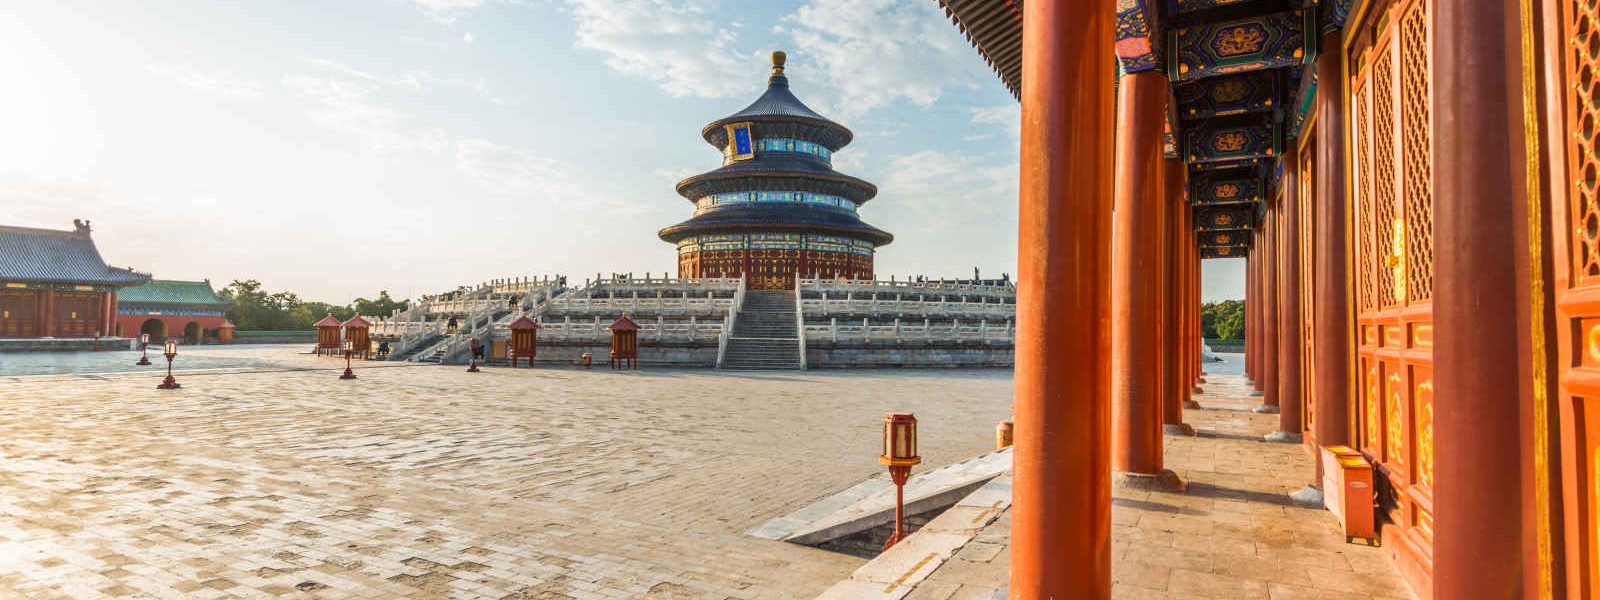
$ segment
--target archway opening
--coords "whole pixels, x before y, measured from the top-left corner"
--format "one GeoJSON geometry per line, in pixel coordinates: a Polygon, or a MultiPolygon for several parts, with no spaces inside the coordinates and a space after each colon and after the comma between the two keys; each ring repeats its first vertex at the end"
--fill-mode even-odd
{"type": "Polygon", "coordinates": [[[168,333],[166,324],[163,320],[155,318],[150,318],[143,322],[140,328],[140,334],[149,334],[151,343],[158,344],[167,337],[168,333]]]}
{"type": "Polygon", "coordinates": [[[197,345],[201,343],[202,339],[202,327],[196,322],[189,322],[184,328],[184,335],[185,343],[193,345],[197,345]]]}

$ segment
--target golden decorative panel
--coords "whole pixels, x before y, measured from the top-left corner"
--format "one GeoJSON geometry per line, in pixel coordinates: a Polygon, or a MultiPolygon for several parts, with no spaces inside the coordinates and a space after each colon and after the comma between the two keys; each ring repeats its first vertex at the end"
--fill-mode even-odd
{"type": "Polygon", "coordinates": [[[1432,373],[1430,369],[1415,367],[1412,372],[1415,407],[1414,418],[1416,454],[1416,484],[1432,488],[1434,480],[1434,452],[1433,433],[1434,413],[1432,373]]]}
{"type": "Polygon", "coordinates": [[[1403,397],[1404,387],[1401,375],[1393,369],[1391,365],[1385,365],[1386,376],[1384,382],[1384,407],[1386,432],[1385,457],[1387,462],[1401,468],[1402,473],[1407,462],[1405,454],[1406,429],[1404,425],[1404,411],[1405,401],[1403,397]]]}
{"type": "Polygon", "coordinates": [[[1418,2],[1405,13],[1400,24],[1402,129],[1404,182],[1403,215],[1405,225],[1404,274],[1407,289],[1400,296],[1409,301],[1427,300],[1431,297],[1432,282],[1433,202],[1431,184],[1432,176],[1430,78],[1431,67],[1428,43],[1428,18],[1426,2],[1418,2]]]}
{"type": "Polygon", "coordinates": [[[1430,324],[1410,324],[1411,332],[1410,348],[1418,349],[1431,349],[1433,346],[1433,326],[1430,324]]]}
{"type": "Polygon", "coordinates": [[[1574,340],[1575,344],[1582,346],[1574,349],[1574,355],[1581,357],[1580,364],[1587,367],[1600,367],[1600,318],[1589,318],[1580,320],[1579,325],[1581,336],[1574,340]]]}
{"type": "Polygon", "coordinates": [[[1368,364],[1365,378],[1363,410],[1365,427],[1363,433],[1363,445],[1368,452],[1377,457],[1382,457],[1383,442],[1382,425],[1383,421],[1381,405],[1380,375],[1375,361],[1367,358],[1368,364]]]}

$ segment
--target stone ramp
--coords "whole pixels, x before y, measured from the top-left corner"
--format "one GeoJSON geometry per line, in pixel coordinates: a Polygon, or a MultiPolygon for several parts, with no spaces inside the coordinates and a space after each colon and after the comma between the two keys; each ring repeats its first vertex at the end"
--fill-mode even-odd
{"type": "MultiPolygon", "coordinates": [[[[885,475],[866,480],[790,514],[773,519],[746,533],[758,537],[809,545],[815,545],[893,522],[895,490],[891,481],[885,475]]],[[[956,503],[988,482],[1009,471],[1011,467],[1011,450],[1007,448],[920,474],[914,472],[905,489],[905,515],[914,515],[936,510],[956,503]]]]}
{"type": "Polygon", "coordinates": [[[1007,475],[993,479],[966,496],[923,527],[818,596],[816,600],[900,600],[915,592],[930,593],[941,587],[948,593],[936,597],[946,598],[957,590],[949,584],[928,580],[957,555],[983,555],[987,557],[987,572],[968,574],[972,578],[995,582],[1002,587],[964,589],[961,598],[1004,598],[1003,585],[1008,576],[1008,563],[1003,560],[1004,542],[1009,533],[1009,518],[1004,520],[1004,527],[995,527],[996,520],[1008,513],[1011,501],[1011,477],[1007,475]]]}

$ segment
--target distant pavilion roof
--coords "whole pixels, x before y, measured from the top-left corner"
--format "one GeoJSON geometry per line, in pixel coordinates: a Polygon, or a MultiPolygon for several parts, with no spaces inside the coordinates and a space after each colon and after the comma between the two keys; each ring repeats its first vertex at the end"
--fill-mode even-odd
{"type": "Polygon", "coordinates": [[[749,203],[722,207],[698,212],[689,220],[660,230],[657,236],[671,244],[692,235],[742,229],[779,230],[807,229],[849,235],[872,241],[876,245],[887,245],[893,241],[894,235],[863,222],[853,213],[826,207],[798,206],[786,203],[749,203]]]}
{"type": "Polygon", "coordinates": [[[176,305],[189,305],[222,307],[231,306],[233,302],[216,294],[208,281],[152,280],[146,284],[125,288],[119,292],[118,299],[120,303],[130,304],[135,303],[176,305]]]}
{"type": "Polygon", "coordinates": [[[330,314],[313,325],[316,327],[339,327],[343,325],[342,322],[331,314],[330,314]]]}
{"type": "Polygon", "coordinates": [[[1022,17],[1024,0],[939,0],[945,11],[994,70],[1014,97],[1019,97],[1022,77],[1022,17]]]}
{"type": "Polygon", "coordinates": [[[369,327],[372,325],[370,321],[358,314],[341,324],[346,327],[369,327]]]}
{"type": "Polygon", "coordinates": [[[150,280],[150,275],[127,269],[111,268],[104,262],[93,241],[87,223],[81,223],[74,232],[0,225],[0,280],[128,286],[140,284],[150,280]]]}

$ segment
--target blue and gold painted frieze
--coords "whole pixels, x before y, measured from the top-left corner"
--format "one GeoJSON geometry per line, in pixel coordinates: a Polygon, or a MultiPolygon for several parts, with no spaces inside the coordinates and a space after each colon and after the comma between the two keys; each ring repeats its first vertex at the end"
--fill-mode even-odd
{"type": "Polygon", "coordinates": [[[1174,86],[1174,92],[1179,108],[1180,118],[1187,120],[1268,111],[1276,109],[1280,92],[1279,75],[1268,70],[1241,74],[1203,79],[1174,86]]]}
{"type": "Polygon", "coordinates": [[[1276,156],[1278,152],[1276,125],[1269,120],[1264,119],[1211,126],[1190,131],[1186,137],[1185,159],[1190,163],[1217,162],[1276,156]]]}
{"type": "Polygon", "coordinates": [[[1301,11],[1289,11],[1239,20],[1181,28],[1172,32],[1172,55],[1171,76],[1175,81],[1188,81],[1208,77],[1282,67],[1303,63],[1306,57],[1305,38],[1305,13],[1301,11]]]}
{"type": "Polygon", "coordinates": [[[1189,198],[1191,203],[1198,205],[1247,203],[1258,202],[1263,198],[1265,186],[1264,181],[1249,169],[1235,169],[1224,171],[1198,174],[1189,180],[1189,198]]]}
{"type": "Polygon", "coordinates": [[[1195,227],[1197,231],[1242,230],[1248,230],[1252,225],[1255,210],[1252,205],[1224,205],[1222,206],[1203,206],[1195,208],[1195,227]]]}
{"type": "Polygon", "coordinates": [[[1167,0],[1168,14],[1178,14],[1195,12],[1248,3],[1255,0],[1167,0]]]}
{"type": "Polygon", "coordinates": [[[1247,257],[1249,248],[1247,244],[1242,246],[1223,246],[1219,247],[1205,246],[1200,247],[1200,258],[1205,259],[1234,258],[1243,258],[1247,257]]]}
{"type": "Polygon", "coordinates": [[[687,237],[677,242],[678,254],[690,254],[698,252],[752,250],[809,250],[870,256],[876,252],[873,242],[846,237],[793,232],[752,232],[736,234],[707,234],[687,237]]]}
{"type": "Polygon", "coordinates": [[[1156,20],[1150,4],[1151,0],[1118,0],[1114,34],[1115,42],[1115,50],[1122,72],[1127,73],[1155,70],[1162,67],[1162,62],[1156,52],[1154,40],[1159,39],[1154,31],[1156,20]]]}
{"type": "Polygon", "coordinates": [[[1198,242],[1201,247],[1239,246],[1248,247],[1250,238],[1249,230],[1218,230],[1197,232],[1198,242]]]}
{"type": "Polygon", "coordinates": [[[1289,116],[1290,122],[1286,137],[1290,139],[1296,139],[1300,137],[1301,131],[1314,109],[1316,92],[1318,87],[1318,75],[1314,63],[1304,69],[1304,73],[1300,77],[1300,88],[1294,99],[1289,116]]]}

